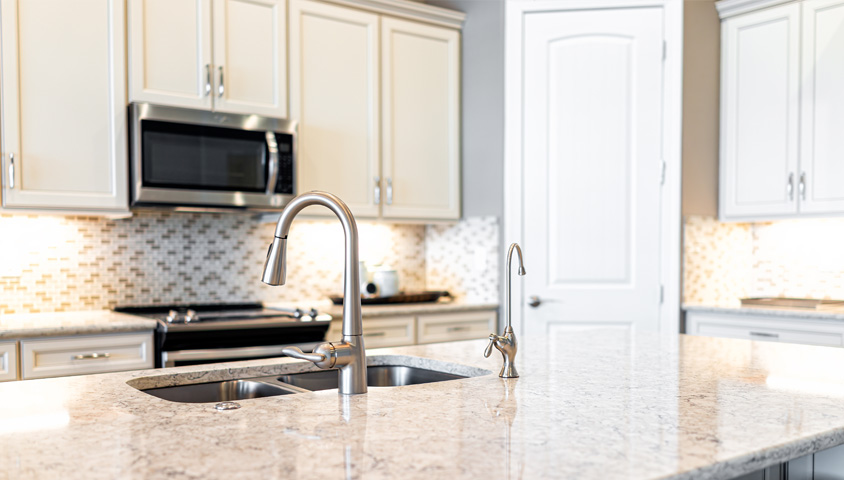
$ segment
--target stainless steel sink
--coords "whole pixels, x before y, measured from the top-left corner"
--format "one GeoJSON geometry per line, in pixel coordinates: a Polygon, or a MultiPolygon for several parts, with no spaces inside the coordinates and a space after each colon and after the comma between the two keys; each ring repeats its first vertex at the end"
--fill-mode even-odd
{"type": "MultiPolygon", "coordinates": [[[[367,385],[371,387],[392,387],[421,384],[460,379],[468,377],[443,372],[428,370],[414,367],[393,365],[389,366],[367,366],[367,385]]],[[[313,372],[290,374],[277,377],[278,381],[308,390],[315,391],[338,388],[339,379],[337,370],[323,370],[313,372]]]]}
{"type": "Polygon", "coordinates": [[[142,390],[146,393],[163,399],[175,402],[192,403],[222,402],[298,393],[300,391],[255,380],[231,380],[225,381],[186,385],[172,386],[142,390]]]}
{"type": "MultiPolygon", "coordinates": [[[[338,370],[333,369],[277,376],[257,377],[244,379],[162,387],[140,390],[146,393],[169,401],[188,403],[213,403],[242,400],[289,394],[332,389],[337,389],[339,384],[338,370]]],[[[413,367],[396,365],[367,366],[367,385],[371,387],[393,387],[429,383],[468,378],[464,376],[413,367]]]]}

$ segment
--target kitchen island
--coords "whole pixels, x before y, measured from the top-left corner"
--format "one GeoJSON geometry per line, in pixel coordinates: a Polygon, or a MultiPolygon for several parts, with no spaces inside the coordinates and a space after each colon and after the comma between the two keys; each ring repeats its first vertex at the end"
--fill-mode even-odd
{"type": "Polygon", "coordinates": [[[522,339],[517,364],[521,378],[504,380],[496,376],[502,361],[497,352],[487,360],[482,355],[487,340],[458,342],[367,351],[372,364],[401,364],[461,374],[471,378],[404,387],[372,388],[364,395],[340,398],[335,390],[242,400],[240,410],[217,411],[212,404],[173,403],[147,394],[137,389],[312,370],[314,366],[288,358],[16,382],[0,384],[0,478],[368,478],[730,478],[844,443],[844,371],[844,350],[680,335],[672,340],[608,329],[522,339]]]}

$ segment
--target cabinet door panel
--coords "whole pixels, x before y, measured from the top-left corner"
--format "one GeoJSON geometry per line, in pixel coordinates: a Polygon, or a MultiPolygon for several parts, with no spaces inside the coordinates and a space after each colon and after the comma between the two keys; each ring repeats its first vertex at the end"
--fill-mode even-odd
{"type": "Polygon", "coordinates": [[[721,182],[720,203],[721,215],[723,219],[749,218],[797,213],[798,180],[799,52],[799,4],[790,4],[728,19],[722,25],[722,79],[721,182]]]}
{"type": "MultiPolygon", "coordinates": [[[[305,0],[293,0],[291,4],[290,51],[290,86],[291,118],[299,122],[299,154],[298,191],[324,190],[334,193],[345,201],[357,217],[377,217],[380,209],[375,197],[375,181],[379,174],[379,151],[378,16],[363,12],[305,0]]],[[[329,213],[324,209],[308,209],[308,213],[329,213]]]]}
{"type": "Polygon", "coordinates": [[[212,104],[211,95],[211,0],[129,0],[129,78],[130,102],[148,102],[182,107],[210,109],[212,104]]]}
{"type": "Polygon", "coordinates": [[[382,21],[382,143],[383,147],[382,168],[385,179],[383,217],[406,218],[458,219],[460,215],[459,134],[459,68],[459,35],[457,31],[385,17],[382,21]]]}
{"type": "Polygon", "coordinates": [[[805,178],[805,190],[801,196],[801,211],[812,213],[844,213],[844,120],[844,0],[810,0],[803,3],[802,79],[801,168],[805,178]]]}
{"type": "Polygon", "coordinates": [[[11,342],[0,342],[0,382],[4,381],[17,380],[17,344],[16,340],[11,342]]]}
{"type": "Polygon", "coordinates": [[[287,116],[286,55],[286,2],[282,0],[214,0],[214,80],[215,110],[236,113],[259,114],[283,118],[287,116]]]}
{"type": "Polygon", "coordinates": [[[116,0],[90,0],[75,2],[47,0],[41,2],[2,2],[3,114],[3,144],[4,172],[9,172],[10,155],[14,155],[14,178],[5,178],[3,202],[4,207],[19,207],[124,211],[128,210],[126,142],[126,100],[124,66],[124,2],[116,0]]]}

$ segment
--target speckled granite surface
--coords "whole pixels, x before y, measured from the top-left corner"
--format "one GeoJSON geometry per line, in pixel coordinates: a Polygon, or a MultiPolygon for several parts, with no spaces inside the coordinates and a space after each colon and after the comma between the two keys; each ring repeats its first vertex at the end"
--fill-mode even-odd
{"type": "Polygon", "coordinates": [[[844,321],[844,309],[828,310],[814,310],[795,308],[748,307],[695,305],[683,304],[683,310],[695,312],[748,315],[761,315],[794,318],[802,318],[810,320],[829,320],[844,321]]]}
{"type": "Polygon", "coordinates": [[[136,316],[116,313],[106,310],[89,311],[0,315],[0,338],[26,338],[48,336],[57,336],[81,334],[96,334],[141,331],[150,331],[156,329],[156,321],[136,316]]]}
{"type": "MultiPolygon", "coordinates": [[[[145,394],[126,383],[147,386],[278,373],[306,368],[308,364],[281,359],[6,383],[0,385],[0,479],[61,478],[109,479],[118,478],[487,478],[682,479],[731,477],[844,442],[844,349],[685,336],[670,340],[606,330],[552,333],[545,338],[522,338],[517,364],[522,377],[503,381],[494,374],[440,383],[394,388],[371,388],[367,395],[342,398],[334,390],[243,400],[239,410],[217,412],[211,404],[176,404],[145,394]]],[[[473,373],[500,369],[500,356],[483,359],[484,340],[369,351],[374,362],[393,362],[473,373]]]]}

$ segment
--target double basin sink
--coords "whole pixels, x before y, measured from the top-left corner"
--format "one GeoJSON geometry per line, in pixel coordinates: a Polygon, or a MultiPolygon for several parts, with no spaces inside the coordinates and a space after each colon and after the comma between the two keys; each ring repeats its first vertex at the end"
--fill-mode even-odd
{"type": "MultiPolygon", "coordinates": [[[[162,387],[142,390],[146,393],[169,401],[189,403],[223,402],[333,389],[338,388],[339,380],[338,370],[322,370],[310,372],[286,374],[254,378],[162,387]]],[[[371,387],[391,387],[422,384],[466,378],[468,377],[448,373],[401,365],[373,365],[367,367],[367,384],[371,387]]]]}

